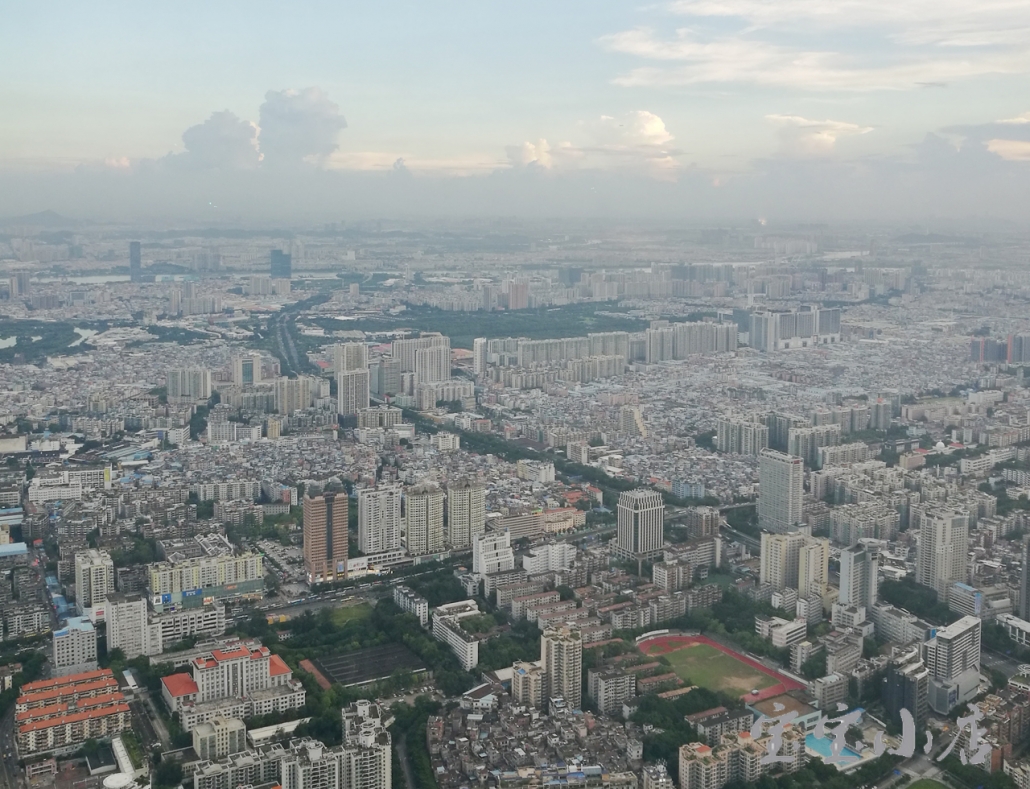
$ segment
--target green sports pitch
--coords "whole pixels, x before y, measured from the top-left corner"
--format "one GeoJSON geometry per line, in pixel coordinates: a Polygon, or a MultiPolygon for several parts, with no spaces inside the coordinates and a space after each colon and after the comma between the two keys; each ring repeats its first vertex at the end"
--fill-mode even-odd
{"type": "Polygon", "coordinates": [[[677,675],[686,681],[699,686],[737,696],[745,695],[754,689],[762,690],[778,683],[776,679],[718,649],[707,644],[695,643],[664,654],[677,675]]]}

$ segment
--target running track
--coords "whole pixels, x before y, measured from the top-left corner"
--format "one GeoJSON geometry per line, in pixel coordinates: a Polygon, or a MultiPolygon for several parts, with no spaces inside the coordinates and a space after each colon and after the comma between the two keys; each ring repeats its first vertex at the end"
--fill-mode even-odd
{"type": "Polygon", "coordinates": [[[761,690],[756,696],[746,692],[740,697],[750,702],[760,701],[793,690],[805,689],[805,685],[782,675],[759,662],[735,651],[704,636],[663,635],[648,639],[638,644],[638,648],[646,655],[661,655],[676,651],[690,645],[699,643],[708,645],[730,656],[734,659],[776,680],[777,684],[761,690]]]}

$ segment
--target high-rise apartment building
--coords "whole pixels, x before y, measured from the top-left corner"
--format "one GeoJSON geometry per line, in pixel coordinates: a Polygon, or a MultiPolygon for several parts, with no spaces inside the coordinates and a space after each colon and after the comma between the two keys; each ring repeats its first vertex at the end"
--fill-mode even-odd
{"type": "Polygon", "coordinates": [[[450,349],[449,344],[415,350],[415,365],[416,383],[433,383],[448,380],[451,376],[450,349]]]}
{"type": "Polygon", "coordinates": [[[829,540],[825,538],[815,538],[806,536],[799,550],[798,563],[798,591],[800,599],[809,599],[815,597],[821,597],[825,591],[828,583],[828,563],[830,552],[829,540]]]}
{"type": "Polygon", "coordinates": [[[511,689],[511,703],[534,709],[542,709],[545,700],[544,695],[545,676],[542,666],[536,662],[516,661],[512,667],[513,671],[511,689]]]}
{"type": "Polygon", "coordinates": [[[299,410],[310,408],[318,394],[320,381],[310,376],[300,376],[296,378],[280,377],[275,380],[274,389],[274,401],[276,410],[279,414],[287,415],[299,410]]]}
{"type": "Polygon", "coordinates": [[[1030,537],[1025,537],[1021,546],[1021,552],[1022,562],[1020,588],[1019,609],[1019,617],[1026,621],[1030,621],[1030,537]]]}
{"type": "Polygon", "coordinates": [[[660,492],[650,489],[638,489],[621,493],[618,505],[618,517],[617,534],[613,546],[614,553],[620,557],[640,560],[652,558],[661,554],[664,543],[664,504],[660,492]]]}
{"type": "MultiPolygon", "coordinates": [[[[115,591],[115,575],[113,562],[108,552],[95,549],[75,553],[76,606],[80,614],[96,607],[101,612],[107,596],[115,591]]],[[[95,618],[103,620],[103,615],[99,612],[95,618]]]]}
{"type": "Polygon", "coordinates": [[[804,464],[804,459],[766,448],[759,454],[759,475],[758,524],[761,529],[776,533],[785,533],[796,529],[802,519],[804,464]]]}
{"type": "Polygon", "coordinates": [[[140,593],[124,594],[120,592],[109,595],[106,602],[107,626],[107,647],[109,652],[115,649],[121,649],[127,659],[162,653],[162,638],[159,624],[151,625],[148,619],[148,605],[146,597],[140,593]]]}
{"type": "Polygon", "coordinates": [[[192,732],[193,748],[201,760],[207,760],[211,761],[247,750],[246,727],[243,721],[235,718],[227,718],[217,717],[208,722],[197,725],[192,732]]]}
{"type": "Polygon", "coordinates": [[[910,518],[919,524],[919,540],[917,552],[916,582],[935,590],[939,601],[946,602],[950,585],[956,581],[963,582],[967,581],[968,544],[968,515],[964,512],[925,509],[914,506],[910,518]]]}
{"type": "Polygon", "coordinates": [[[292,278],[292,256],[280,249],[273,249],[270,255],[270,275],[272,279],[286,279],[288,280],[292,278]]]}
{"type": "Polygon", "coordinates": [[[368,365],[367,347],[365,343],[353,342],[333,345],[333,370],[337,373],[341,372],[366,369],[368,365]]]}
{"type": "Polygon", "coordinates": [[[760,583],[771,585],[775,590],[790,589],[799,589],[799,597],[806,599],[811,596],[822,594],[828,579],[829,542],[824,538],[811,538],[799,532],[780,534],[763,532],[761,538],[760,583]]]}
{"type": "Polygon", "coordinates": [[[166,392],[168,399],[208,400],[211,396],[211,374],[209,370],[202,368],[178,368],[168,370],[166,374],[166,392]]]}
{"type": "Polygon", "coordinates": [[[769,446],[769,428],[761,422],[746,419],[722,418],[717,421],[715,441],[716,449],[721,452],[754,456],[769,446]]]}
{"type": "Polygon", "coordinates": [[[404,495],[405,525],[405,546],[409,554],[414,555],[437,553],[444,549],[444,527],[445,493],[440,489],[431,485],[419,485],[408,489],[404,495]]]}
{"type": "MultiPolygon", "coordinates": [[[[391,349],[391,357],[400,363],[400,373],[411,372],[417,372],[417,361],[416,357],[417,351],[430,348],[439,347],[446,347],[449,355],[450,345],[450,337],[438,334],[424,334],[420,337],[393,341],[391,349]]],[[[448,373],[445,377],[449,377],[449,368],[448,373]]]]}
{"type": "Polygon", "coordinates": [[[402,526],[401,513],[402,487],[398,485],[384,485],[377,488],[366,488],[358,491],[358,547],[363,554],[373,554],[395,550],[400,547],[402,526]]]}
{"type": "Polygon", "coordinates": [[[840,563],[840,587],[839,602],[846,606],[863,606],[870,612],[876,603],[878,595],[878,552],[876,548],[864,545],[855,545],[841,550],[840,563]]]}
{"type": "Polygon", "coordinates": [[[386,715],[380,705],[367,700],[358,700],[341,711],[343,748],[349,753],[344,762],[349,768],[346,772],[351,776],[350,789],[392,789],[392,737],[386,726],[386,715]]]}
{"type": "Polygon", "coordinates": [[[545,684],[544,695],[546,699],[562,697],[571,709],[580,709],[582,705],[582,651],[583,647],[581,630],[574,626],[560,626],[546,629],[541,637],[541,664],[544,670],[545,684]]]}
{"type": "Polygon", "coordinates": [[[53,676],[60,677],[94,671],[98,669],[97,656],[97,634],[91,621],[85,617],[72,617],[67,620],[62,628],[54,631],[52,636],[53,658],[53,676]]]}
{"type": "Polygon", "coordinates": [[[447,491],[447,543],[454,548],[468,548],[472,543],[473,539],[484,532],[486,520],[485,486],[481,483],[464,480],[449,484],[447,491]]]}
{"type": "Polygon", "coordinates": [[[500,532],[488,532],[480,534],[472,539],[473,553],[473,573],[482,576],[514,569],[514,554],[511,544],[510,532],[505,530],[500,532]]]}
{"type": "Polygon", "coordinates": [[[478,377],[485,374],[488,368],[488,352],[489,342],[487,338],[476,338],[473,342],[473,374],[478,377]]]}
{"type": "Polygon", "coordinates": [[[355,417],[360,410],[368,408],[370,400],[369,375],[369,369],[360,369],[338,372],[336,376],[337,388],[338,412],[341,416],[350,417],[355,417]]]}
{"type": "Polygon", "coordinates": [[[309,583],[332,582],[345,579],[348,554],[348,504],[346,492],[340,491],[321,491],[313,494],[305,493],[303,505],[303,557],[309,583]]]}
{"type": "Polygon", "coordinates": [[[131,241],[129,247],[129,267],[130,281],[135,283],[142,281],[141,243],[138,241],[131,241]]]}

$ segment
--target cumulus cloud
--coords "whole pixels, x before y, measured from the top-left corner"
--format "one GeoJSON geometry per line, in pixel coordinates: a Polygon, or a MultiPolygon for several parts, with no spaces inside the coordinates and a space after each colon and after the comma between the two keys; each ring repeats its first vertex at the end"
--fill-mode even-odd
{"type": "Polygon", "coordinates": [[[550,145],[546,139],[541,138],[534,143],[526,141],[520,145],[507,146],[505,150],[509,161],[515,167],[537,166],[549,170],[553,164],[550,145]]]}
{"type": "Polygon", "coordinates": [[[817,121],[794,115],[774,115],[766,115],[766,119],[776,126],[780,144],[780,154],[789,157],[806,157],[827,155],[833,151],[837,141],[842,137],[865,134],[871,132],[873,127],[863,127],[853,123],[831,120],[817,121]]]}
{"type": "Polygon", "coordinates": [[[205,122],[190,127],[183,133],[182,138],[186,152],[168,157],[170,163],[192,169],[226,169],[230,170],[251,169],[257,167],[261,159],[258,149],[258,130],[254,123],[244,120],[227,110],[213,113],[205,122]]]}
{"type": "Polygon", "coordinates": [[[553,146],[545,139],[505,147],[508,160],[514,168],[535,167],[550,170],[630,170],[645,175],[667,177],[678,166],[677,157],[680,152],[668,146],[674,138],[660,117],[650,112],[641,110],[629,112],[618,116],[603,115],[598,118],[579,123],[583,138],[577,143],[565,141],[553,146]]]}
{"type": "Polygon", "coordinates": [[[267,92],[259,114],[260,138],[260,149],[269,164],[297,164],[305,160],[321,160],[333,154],[338,148],[337,135],[348,125],[338,105],[334,103],[317,86],[299,90],[291,89],[267,92]]]}

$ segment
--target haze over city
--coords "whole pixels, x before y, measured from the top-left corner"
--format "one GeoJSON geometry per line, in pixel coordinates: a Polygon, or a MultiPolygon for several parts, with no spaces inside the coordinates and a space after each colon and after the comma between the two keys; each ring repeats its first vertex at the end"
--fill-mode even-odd
{"type": "Polygon", "coordinates": [[[567,3],[8,3],[0,17],[0,711],[1,789],[1030,789],[1030,4],[1010,1],[677,0],[567,3]]]}

